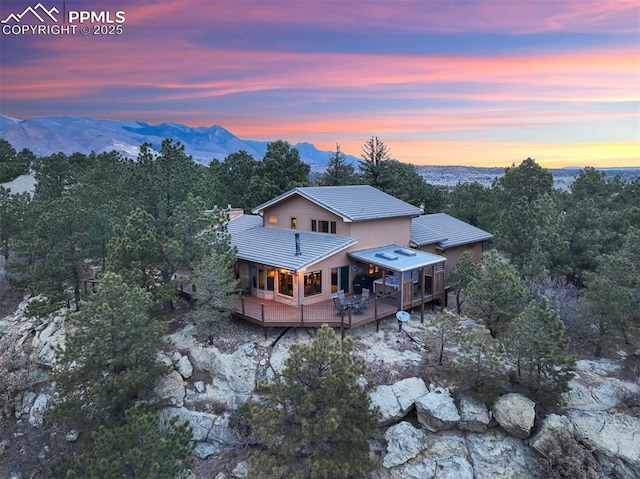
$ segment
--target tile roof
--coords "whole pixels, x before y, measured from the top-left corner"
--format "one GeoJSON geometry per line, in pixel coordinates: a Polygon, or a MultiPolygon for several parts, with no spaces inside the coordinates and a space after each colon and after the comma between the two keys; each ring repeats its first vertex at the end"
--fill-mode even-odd
{"type": "Polygon", "coordinates": [[[392,244],[364,250],[349,252],[348,256],[362,262],[378,265],[385,269],[402,272],[409,271],[426,266],[444,262],[446,258],[441,256],[392,244]]]}
{"type": "Polygon", "coordinates": [[[325,233],[299,232],[300,238],[300,255],[296,256],[295,237],[295,230],[266,227],[262,227],[262,217],[250,215],[244,215],[229,222],[229,231],[232,235],[231,244],[237,248],[237,258],[240,259],[295,271],[299,271],[347,248],[357,242],[356,238],[346,237],[325,233]],[[244,217],[248,217],[241,221],[242,224],[236,223],[244,217]],[[254,227],[247,227],[253,222],[254,227]],[[259,224],[254,218],[260,219],[259,224]]]}
{"type": "Polygon", "coordinates": [[[421,246],[429,244],[436,244],[441,247],[445,248],[482,241],[489,240],[493,238],[492,234],[458,219],[443,213],[423,215],[412,219],[411,242],[417,246],[421,246]]]}
{"type": "Polygon", "coordinates": [[[342,217],[344,221],[349,222],[363,221],[367,220],[406,216],[419,216],[423,210],[368,185],[350,185],[344,186],[297,187],[255,208],[252,213],[259,213],[269,207],[297,194],[342,217]]]}

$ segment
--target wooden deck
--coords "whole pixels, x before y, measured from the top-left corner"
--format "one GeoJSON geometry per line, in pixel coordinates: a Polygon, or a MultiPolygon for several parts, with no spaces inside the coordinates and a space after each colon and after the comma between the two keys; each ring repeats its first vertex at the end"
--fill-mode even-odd
{"type": "MultiPolygon", "coordinates": [[[[399,309],[399,299],[397,294],[391,294],[381,297],[372,297],[364,311],[357,313],[350,310],[342,312],[337,311],[332,300],[311,305],[296,307],[248,295],[240,296],[233,311],[235,316],[258,325],[264,328],[303,327],[317,328],[326,323],[331,327],[349,329],[379,321],[396,313],[399,309]]],[[[435,300],[432,296],[414,298],[411,304],[406,304],[404,309],[412,309],[418,307],[424,312],[424,304],[435,300]]]]}

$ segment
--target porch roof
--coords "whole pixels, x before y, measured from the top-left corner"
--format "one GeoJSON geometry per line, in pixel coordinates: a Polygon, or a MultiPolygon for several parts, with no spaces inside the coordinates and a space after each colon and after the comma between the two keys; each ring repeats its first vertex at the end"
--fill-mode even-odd
{"type": "Polygon", "coordinates": [[[243,260],[295,271],[300,271],[349,247],[357,242],[357,238],[339,236],[334,234],[322,233],[300,232],[300,254],[296,256],[295,230],[256,226],[232,235],[231,244],[237,248],[237,258],[243,260]]]}
{"type": "Polygon", "coordinates": [[[359,251],[349,252],[347,256],[362,262],[376,265],[388,270],[400,272],[410,271],[416,269],[446,261],[445,257],[409,248],[392,244],[388,245],[359,251]]]}

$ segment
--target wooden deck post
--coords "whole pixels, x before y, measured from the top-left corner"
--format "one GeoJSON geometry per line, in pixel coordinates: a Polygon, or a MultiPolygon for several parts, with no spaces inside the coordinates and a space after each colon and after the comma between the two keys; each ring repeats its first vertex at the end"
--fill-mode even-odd
{"type": "Polygon", "coordinates": [[[304,325],[304,304],[301,304],[300,307],[300,311],[301,327],[305,326],[304,325]]]}
{"type": "Polygon", "coordinates": [[[420,287],[421,295],[421,307],[420,311],[421,315],[421,324],[425,323],[424,322],[424,268],[420,268],[420,277],[421,283],[420,287]]]}
{"type": "Polygon", "coordinates": [[[263,330],[264,330],[265,340],[267,340],[267,330],[265,326],[265,320],[264,307],[265,307],[264,303],[261,303],[261,318],[263,330]]]}
{"type": "Polygon", "coordinates": [[[377,296],[374,295],[374,318],[376,321],[376,332],[379,332],[380,318],[379,320],[378,313],[377,296]]]}
{"type": "Polygon", "coordinates": [[[341,319],[340,327],[341,331],[341,340],[344,340],[345,335],[344,328],[344,311],[341,311],[340,315],[341,319]]]}
{"type": "Polygon", "coordinates": [[[242,294],[241,296],[241,309],[243,316],[245,313],[245,298],[242,294]]]}

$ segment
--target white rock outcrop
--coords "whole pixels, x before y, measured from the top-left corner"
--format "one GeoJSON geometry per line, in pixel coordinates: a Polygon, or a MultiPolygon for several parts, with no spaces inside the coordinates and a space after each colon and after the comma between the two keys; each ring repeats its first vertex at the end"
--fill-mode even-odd
{"type": "Polygon", "coordinates": [[[459,407],[460,420],[458,424],[458,429],[474,432],[484,432],[487,430],[491,417],[487,407],[485,404],[468,396],[460,396],[459,407]]]}
{"type": "Polygon", "coordinates": [[[416,399],[415,403],[418,420],[422,427],[432,432],[436,432],[456,426],[461,419],[452,397],[447,389],[439,388],[434,388],[432,391],[416,399]]]}
{"type": "Polygon", "coordinates": [[[387,429],[385,436],[387,443],[386,454],[383,459],[383,466],[389,468],[400,465],[417,456],[426,446],[426,435],[423,431],[412,426],[409,422],[403,421],[387,429]]]}
{"type": "Polygon", "coordinates": [[[510,434],[516,437],[523,439],[528,438],[535,421],[535,403],[524,396],[514,393],[510,393],[502,396],[497,399],[493,407],[493,416],[501,427],[510,434]]]}
{"type": "Polygon", "coordinates": [[[380,425],[385,425],[392,424],[404,418],[413,407],[417,399],[429,392],[423,380],[422,379],[413,377],[402,380],[390,385],[382,385],[375,388],[369,393],[372,401],[372,406],[376,406],[380,409],[381,415],[380,425]]]}

